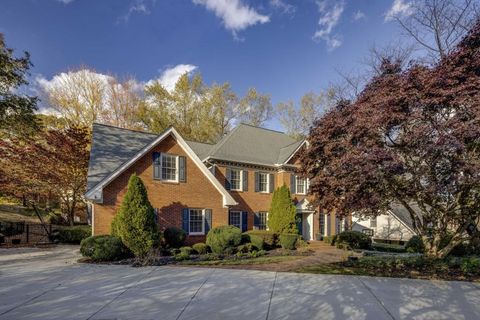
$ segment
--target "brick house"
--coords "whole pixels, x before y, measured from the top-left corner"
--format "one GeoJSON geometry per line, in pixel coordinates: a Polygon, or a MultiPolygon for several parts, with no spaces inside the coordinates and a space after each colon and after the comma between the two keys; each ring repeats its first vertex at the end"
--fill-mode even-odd
{"type": "Polygon", "coordinates": [[[182,228],[187,232],[189,243],[204,241],[206,234],[211,227],[229,224],[237,226],[243,231],[267,228],[266,224],[273,191],[284,184],[290,187],[299,218],[299,230],[306,240],[314,240],[320,235],[331,235],[345,229],[345,222],[310,205],[307,195],[308,181],[296,175],[298,151],[307,146],[305,141],[296,141],[284,133],[243,124],[239,125],[216,144],[206,144],[184,140],[174,128],[169,128],[160,135],[135,131],[94,123],[92,143],[88,174],[86,199],[91,203],[93,235],[109,234],[111,222],[119,207],[126,191],[129,178],[134,172],[142,179],[147,189],[150,202],[155,209],[158,223],[161,229],[171,226],[182,228]]]}

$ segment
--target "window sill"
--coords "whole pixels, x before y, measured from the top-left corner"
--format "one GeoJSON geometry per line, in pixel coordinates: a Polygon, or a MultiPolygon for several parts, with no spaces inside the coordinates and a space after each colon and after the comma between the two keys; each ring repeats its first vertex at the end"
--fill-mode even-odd
{"type": "Polygon", "coordinates": [[[190,233],[187,235],[192,236],[203,236],[206,234],[204,232],[200,232],[198,233],[190,233]]]}

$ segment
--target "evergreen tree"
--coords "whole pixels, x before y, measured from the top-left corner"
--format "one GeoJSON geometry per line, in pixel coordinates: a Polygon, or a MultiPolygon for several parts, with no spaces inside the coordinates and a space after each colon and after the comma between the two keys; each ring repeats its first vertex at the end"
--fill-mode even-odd
{"type": "Polygon", "coordinates": [[[154,210],[148,199],[147,191],[142,181],[137,175],[133,174],[129,180],[127,193],[126,193],[120,209],[112,222],[111,228],[112,234],[120,238],[125,245],[138,257],[144,257],[152,248],[158,244],[159,236],[154,214],[154,210]]]}
{"type": "Polygon", "coordinates": [[[285,185],[281,186],[274,191],[268,217],[268,227],[272,232],[280,234],[283,233],[298,233],[296,225],[297,220],[296,213],[296,208],[292,200],[289,188],[285,185]]]}

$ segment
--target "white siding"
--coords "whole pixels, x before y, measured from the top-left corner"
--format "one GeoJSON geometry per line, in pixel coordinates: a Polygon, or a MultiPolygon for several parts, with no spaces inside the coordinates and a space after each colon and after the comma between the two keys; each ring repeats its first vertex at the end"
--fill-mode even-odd
{"type": "Polygon", "coordinates": [[[385,214],[377,216],[377,220],[376,227],[370,227],[370,219],[361,218],[354,214],[353,215],[352,220],[353,224],[351,229],[357,231],[361,231],[364,229],[372,229],[374,232],[373,239],[398,240],[406,241],[412,237],[415,234],[394,216],[390,214],[385,214]]]}

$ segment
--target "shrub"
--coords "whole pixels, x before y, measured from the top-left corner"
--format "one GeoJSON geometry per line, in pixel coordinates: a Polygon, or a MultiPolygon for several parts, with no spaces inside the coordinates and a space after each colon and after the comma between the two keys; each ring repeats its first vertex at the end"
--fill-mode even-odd
{"type": "Polygon", "coordinates": [[[182,229],[181,229],[174,227],[170,227],[165,229],[163,234],[165,242],[165,244],[169,247],[174,248],[178,248],[182,247],[185,242],[186,238],[186,232],[182,229]]]}
{"type": "Polygon", "coordinates": [[[461,264],[461,269],[464,273],[475,274],[479,274],[480,272],[480,258],[476,257],[468,257],[470,258],[465,258],[461,264]]]}
{"type": "Polygon", "coordinates": [[[334,236],[324,236],[323,238],[323,242],[324,242],[333,246],[334,246],[337,238],[337,235],[332,235],[334,236]]]}
{"type": "Polygon", "coordinates": [[[57,233],[55,239],[62,243],[76,244],[80,244],[82,240],[87,238],[92,235],[92,231],[90,226],[74,226],[72,227],[65,227],[59,228],[57,233]]]}
{"type": "Polygon", "coordinates": [[[289,188],[285,185],[276,189],[273,194],[267,223],[269,229],[273,232],[278,234],[285,233],[298,233],[297,226],[297,221],[296,208],[292,200],[289,188]]]}
{"type": "Polygon", "coordinates": [[[224,253],[229,254],[226,252],[234,251],[233,249],[240,245],[242,238],[242,234],[239,228],[229,225],[213,228],[208,232],[207,237],[206,243],[211,249],[213,253],[220,254],[224,253]]]}
{"type": "Polygon", "coordinates": [[[194,252],[193,248],[188,246],[184,246],[179,249],[180,251],[180,253],[184,253],[185,254],[190,255],[194,252]]]}
{"type": "Polygon", "coordinates": [[[203,255],[208,253],[208,246],[204,243],[197,243],[192,246],[193,248],[198,254],[203,255]]]}
{"type": "Polygon", "coordinates": [[[406,251],[410,253],[422,253],[425,251],[425,247],[421,237],[417,235],[413,235],[406,244],[405,247],[406,251]]]}
{"type": "Polygon", "coordinates": [[[371,237],[361,232],[355,231],[345,231],[338,234],[335,241],[335,245],[339,248],[350,249],[369,249],[372,242],[371,237]]]}
{"type": "Polygon", "coordinates": [[[372,243],[371,248],[376,251],[385,252],[403,253],[406,252],[405,246],[392,244],[382,243],[372,243]]]}
{"type": "Polygon", "coordinates": [[[46,218],[46,221],[51,224],[58,225],[64,225],[68,224],[66,220],[62,217],[61,213],[50,211],[52,212],[49,212],[46,218]]]}
{"type": "Polygon", "coordinates": [[[256,250],[257,248],[251,243],[246,243],[248,244],[244,244],[237,247],[237,252],[240,253],[249,253],[254,251],[258,251],[256,250]]]}
{"type": "Polygon", "coordinates": [[[112,235],[118,236],[127,247],[138,257],[144,257],[151,249],[159,244],[159,234],[155,219],[155,215],[154,210],[148,199],[147,191],[142,181],[137,175],[133,174],[130,178],[128,184],[128,189],[126,193],[120,209],[113,221],[111,227],[112,235]]]}
{"type": "Polygon", "coordinates": [[[248,236],[250,236],[250,243],[258,250],[263,250],[264,248],[264,241],[260,236],[253,234],[252,234],[248,236]]]}
{"type": "Polygon", "coordinates": [[[253,231],[248,231],[247,234],[251,236],[254,235],[260,237],[263,241],[264,247],[267,249],[272,249],[277,247],[278,245],[278,235],[270,231],[262,230],[255,230],[253,231]]]}
{"type": "Polygon", "coordinates": [[[83,256],[88,257],[95,261],[110,261],[119,260],[131,256],[130,252],[125,246],[119,238],[112,236],[104,235],[99,236],[92,236],[85,239],[81,241],[80,251],[83,256]]]}
{"type": "Polygon", "coordinates": [[[279,241],[280,239],[280,244],[283,249],[293,250],[296,249],[296,243],[299,237],[298,234],[293,234],[283,233],[285,234],[280,234],[279,241]]]}
{"type": "Polygon", "coordinates": [[[190,259],[190,255],[185,252],[181,252],[177,254],[174,257],[176,261],[182,261],[190,259]]]}

